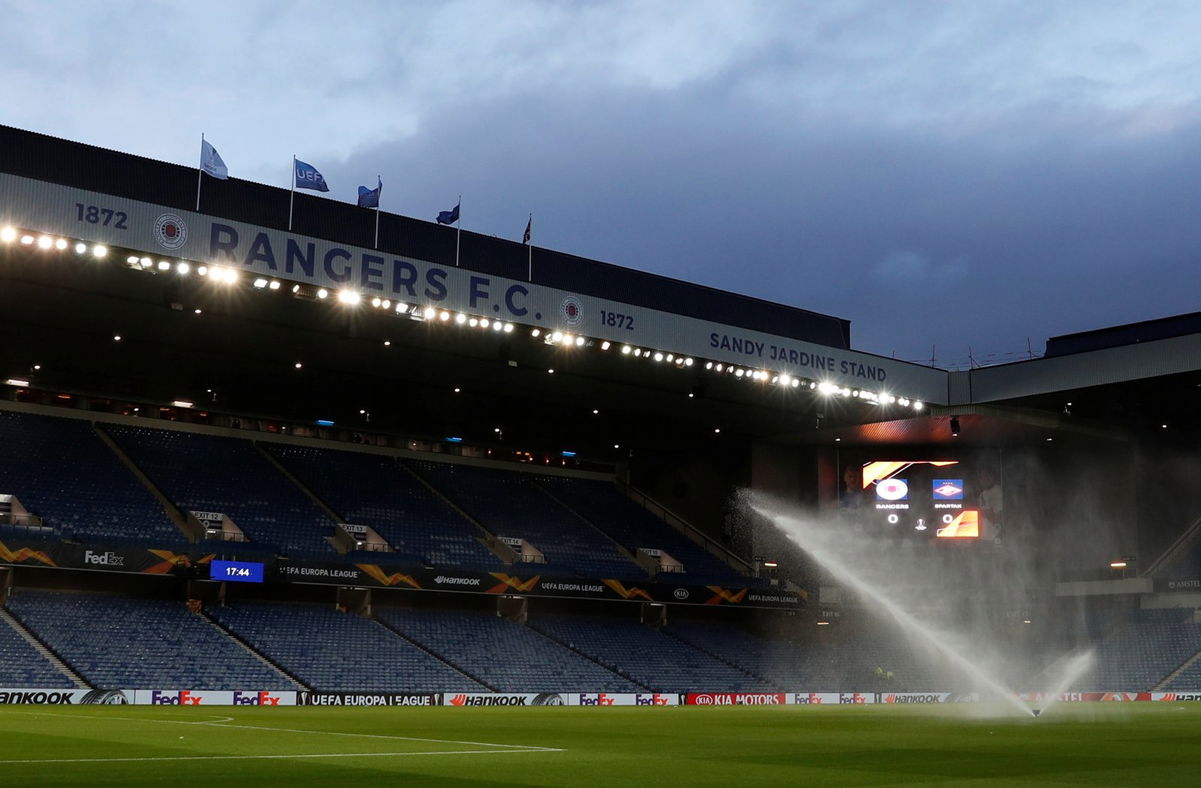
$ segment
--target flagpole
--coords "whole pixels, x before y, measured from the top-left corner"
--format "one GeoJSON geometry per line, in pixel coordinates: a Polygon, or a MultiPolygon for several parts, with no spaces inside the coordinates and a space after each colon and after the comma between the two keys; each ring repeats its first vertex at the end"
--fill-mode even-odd
{"type": "Polygon", "coordinates": [[[455,264],[458,268],[460,264],[460,247],[461,225],[461,193],[458,198],[457,207],[459,211],[459,215],[456,221],[456,253],[455,264]]]}
{"type": "Polygon", "coordinates": [[[290,195],[288,228],[289,232],[292,230],[293,213],[295,186],[296,174],[296,158],[294,154],[293,159],[292,169],[290,177],[291,187],[290,195]]]}
{"type": "Polygon", "coordinates": [[[376,197],[375,216],[375,225],[374,248],[378,250],[379,223],[380,201],[382,194],[382,175],[377,175],[377,188],[379,192],[376,197]]]}
{"type": "Polygon", "coordinates": [[[528,273],[527,277],[528,281],[532,282],[532,211],[529,215],[528,226],[531,230],[529,243],[527,243],[528,251],[528,273]]]}
{"type": "Polygon", "coordinates": [[[201,186],[203,171],[204,138],[204,133],[202,132],[201,164],[198,170],[198,175],[196,199],[196,212],[199,212],[200,206],[201,190],[201,186]]]}

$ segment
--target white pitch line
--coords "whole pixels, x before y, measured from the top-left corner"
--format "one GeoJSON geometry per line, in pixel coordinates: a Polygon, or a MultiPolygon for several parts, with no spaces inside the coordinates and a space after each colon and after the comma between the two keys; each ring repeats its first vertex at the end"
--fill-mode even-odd
{"type": "MultiPolygon", "coordinates": [[[[219,721],[202,721],[168,720],[149,718],[134,718],[115,716],[101,716],[63,713],[29,712],[15,712],[32,716],[61,717],[69,717],[100,720],[117,720],[157,724],[162,723],[207,726],[225,728],[233,728],[330,736],[337,736],[418,742],[453,744],[536,751],[564,751],[560,748],[553,748],[534,745],[496,743],[465,740],[452,740],[432,738],[349,732],[294,729],[238,724],[219,721]]],[[[232,720],[231,716],[220,719],[232,720]]]]}
{"type": "Polygon", "coordinates": [[[19,764],[46,764],[89,763],[96,764],[130,762],[197,761],[214,760],[295,759],[390,757],[435,756],[451,755],[484,754],[488,755],[552,752],[562,752],[566,750],[555,748],[530,748],[524,749],[490,750],[464,750],[409,752],[384,752],[311,754],[227,755],[127,757],[104,758],[45,759],[0,760],[0,766],[19,764]]]}

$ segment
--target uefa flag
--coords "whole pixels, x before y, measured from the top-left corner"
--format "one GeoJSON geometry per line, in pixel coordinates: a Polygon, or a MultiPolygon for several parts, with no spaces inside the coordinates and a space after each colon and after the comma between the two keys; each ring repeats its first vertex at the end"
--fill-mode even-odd
{"type": "Polygon", "coordinates": [[[529,244],[531,239],[532,231],[532,214],[527,222],[527,226],[525,229],[522,240],[522,244],[529,244]]]}
{"type": "Polygon", "coordinates": [[[329,188],[320,172],[310,165],[299,160],[295,160],[295,188],[314,190],[324,192],[328,192],[329,188]]]}
{"type": "Polygon", "coordinates": [[[377,178],[378,182],[376,189],[369,189],[364,186],[358,187],[358,207],[373,208],[378,208],[382,189],[382,179],[377,178]]]}
{"type": "Polygon", "coordinates": [[[453,224],[459,220],[461,203],[458,203],[451,211],[440,211],[436,218],[436,221],[441,224],[453,224]]]}
{"type": "Polygon", "coordinates": [[[202,144],[200,165],[200,169],[216,179],[228,179],[228,170],[226,165],[215,148],[202,138],[202,144]]]}

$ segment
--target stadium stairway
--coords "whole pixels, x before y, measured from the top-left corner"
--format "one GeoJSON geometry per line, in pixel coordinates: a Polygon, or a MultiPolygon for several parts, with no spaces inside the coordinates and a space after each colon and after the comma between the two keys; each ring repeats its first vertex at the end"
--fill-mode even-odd
{"type": "Polygon", "coordinates": [[[481,542],[490,550],[506,565],[512,565],[517,559],[517,554],[513,549],[503,542],[478,520],[470,515],[407,463],[401,462],[397,467],[406,473],[467,521],[477,528],[481,535],[481,542]]]}
{"type": "Polygon", "coordinates": [[[265,654],[255,649],[211,614],[207,608],[201,606],[197,613],[237,645],[268,667],[282,674],[294,683],[297,690],[312,690],[310,686],[304,683],[301,679],[265,654]]]}
{"type": "Polygon", "coordinates": [[[186,524],[186,516],[146,475],[108,434],[101,429],[93,421],[92,428],[94,433],[116,456],[119,460],[155,498],[159,503],[170,520],[179,528],[184,539],[188,538],[188,532],[186,524]]]}
{"type": "Polygon", "coordinates": [[[465,667],[450,660],[404,632],[385,619],[372,614],[371,618],[386,629],[437,660],[462,673],[492,691],[497,692],[498,688],[478,675],[470,671],[465,667]]]}
{"type": "Polygon", "coordinates": [[[569,637],[561,637],[556,633],[536,625],[531,621],[528,625],[532,630],[585,659],[608,671],[616,674],[636,686],[648,691],[652,691],[651,686],[635,678],[627,672],[620,665],[609,664],[579,648],[569,637]]]}
{"type": "MultiPolygon", "coordinates": [[[[255,450],[285,478],[314,503],[330,520],[339,525],[345,525],[346,521],[341,517],[312,490],[304,484],[270,452],[257,441],[252,441],[255,450]]],[[[337,549],[332,537],[325,537],[332,548],[337,549]]]]}
{"type": "Polygon", "coordinates": [[[732,661],[716,651],[706,646],[701,638],[690,638],[672,628],[671,625],[660,629],[662,633],[698,650],[731,667],[744,672],[764,682],[766,686],[772,686],[776,689],[788,689],[777,685],[781,682],[776,681],[757,670],[751,665],[732,661]]]}
{"type": "Polygon", "coordinates": [[[25,682],[36,682],[39,687],[61,677],[63,684],[69,683],[78,689],[91,689],[90,685],[50,648],[5,609],[0,606],[0,620],[7,624],[15,637],[9,636],[7,632],[0,631],[0,654],[4,664],[0,666],[0,683],[7,685],[7,681],[16,681],[14,668],[20,663],[25,682]],[[45,661],[39,665],[34,655],[39,655],[45,661]],[[22,647],[17,638],[27,646],[22,647]]]}

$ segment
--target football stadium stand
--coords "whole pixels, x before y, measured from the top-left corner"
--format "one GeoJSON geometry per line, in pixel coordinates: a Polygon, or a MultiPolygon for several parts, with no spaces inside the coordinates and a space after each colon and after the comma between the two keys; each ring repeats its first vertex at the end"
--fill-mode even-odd
{"type": "Polygon", "coordinates": [[[456,692],[482,692],[489,688],[371,619],[342,613],[330,606],[276,603],[242,603],[209,609],[215,619],[242,640],[312,688],[323,691],[456,692]]]}
{"type": "MultiPolygon", "coordinates": [[[[1082,690],[1111,691],[1132,687],[1148,689],[1156,686],[1201,650],[1201,625],[1192,621],[1193,609],[1137,610],[1130,624],[1097,643],[1095,668],[1091,676],[1084,677],[1075,687],[1082,690]]],[[[1177,676],[1176,684],[1183,688],[1177,676]]]]}
{"type": "Polygon", "coordinates": [[[335,528],[332,520],[247,440],[175,431],[106,424],[103,428],[157,487],[181,510],[219,512],[231,517],[251,541],[272,546],[296,556],[336,557],[336,552],[327,539],[335,528]]]}
{"type": "Polygon", "coordinates": [[[543,573],[606,578],[647,580],[647,573],[611,539],[558,503],[533,484],[529,474],[517,472],[413,460],[407,463],[444,495],[498,537],[522,539],[531,544],[545,556],[545,563],[537,568],[543,573]]]}
{"type": "Polygon", "coordinates": [[[500,618],[495,613],[438,611],[377,607],[375,613],[380,620],[442,658],[480,678],[499,691],[522,692],[532,690],[554,692],[570,691],[577,688],[608,692],[639,692],[644,688],[625,679],[610,670],[532,629],[500,618]]]}
{"type": "Polygon", "coordinates": [[[75,686],[69,677],[55,666],[48,657],[38,651],[15,627],[21,626],[12,620],[6,612],[0,610],[0,686],[9,687],[70,688],[75,686]]]}
{"type": "Polygon", "coordinates": [[[594,616],[547,616],[530,620],[531,626],[569,648],[656,692],[683,692],[696,687],[719,687],[729,691],[758,691],[772,689],[770,683],[683,642],[631,620],[605,618],[594,616]]]}
{"type": "Polygon", "coordinates": [[[401,462],[390,456],[267,443],[262,446],[328,506],[349,523],[371,526],[398,554],[388,556],[389,562],[404,564],[404,556],[421,565],[497,570],[503,567],[501,560],[480,542],[481,532],[409,471],[401,462]]]}
{"type": "Polygon", "coordinates": [[[245,649],[202,616],[188,609],[184,602],[134,598],[116,595],[20,589],[8,599],[8,610],[89,683],[98,688],[167,688],[179,686],[195,686],[210,689],[296,689],[296,684],[245,649]]]}
{"type": "Polygon", "coordinates": [[[746,576],[711,554],[699,545],[622,494],[612,483],[575,478],[540,476],[535,482],[554,498],[631,552],[636,553],[641,548],[664,551],[683,565],[684,572],[669,574],[663,581],[696,584],[712,584],[759,585],[759,579],[746,576]]]}
{"type": "Polygon", "coordinates": [[[100,543],[137,542],[163,547],[186,543],[186,537],[170,520],[159,503],[111,449],[95,434],[92,424],[85,420],[0,411],[0,444],[6,448],[0,455],[0,493],[13,494],[32,512],[53,529],[55,536],[100,543]]]}

